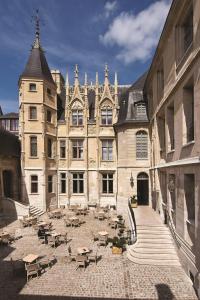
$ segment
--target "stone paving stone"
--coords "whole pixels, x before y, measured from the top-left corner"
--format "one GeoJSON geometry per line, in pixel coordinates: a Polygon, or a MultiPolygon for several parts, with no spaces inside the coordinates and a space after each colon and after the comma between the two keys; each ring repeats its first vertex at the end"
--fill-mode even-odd
{"type": "MultiPolygon", "coordinates": [[[[82,218],[86,222],[78,228],[65,228],[63,220],[53,220],[53,227],[59,232],[63,233],[67,231],[71,242],[69,243],[73,250],[81,246],[86,246],[96,251],[98,248],[98,254],[101,258],[96,266],[93,262],[87,267],[85,271],[81,269],[76,270],[76,262],[69,263],[63,257],[67,255],[67,249],[68,245],[60,245],[55,250],[46,245],[39,242],[36,234],[31,227],[22,229],[23,238],[18,240],[9,246],[0,248],[0,300],[25,299],[29,300],[34,295],[36,300],[43,299],[84,299],[114,299],[144,299],[152,300],[156,299],[163,300],[171,299],[189,300],[193,300],[197,299],[190,280],[186,275],[181,267],[168,267],[137,265],[129,261],[126,257],[126,252],[121,255],[113,255],[110,246],[97,248],[97,243],[92,241],[91,231],[96,232],[103,230],[108,231],[110,236],[115,236],[115,231],[108,226],[106,221],[101,221],[94,219],[92,213],[90,215],[82,218]],[[27,285],[25,273],[19,276],[13,276],[10,261],[11,256],[14,260],[22,258],[30,253],[50,256],[55,255],[59,261],[38,278],[31,279],[27,285]],[[51,295],[54,298],[44,298],[51,295]]],[[[5,229],[11,232],[20,226],[17,220],[5,229]]],[[[48,217],[45,215],[40,218],[45,221],[48,217]]]]}

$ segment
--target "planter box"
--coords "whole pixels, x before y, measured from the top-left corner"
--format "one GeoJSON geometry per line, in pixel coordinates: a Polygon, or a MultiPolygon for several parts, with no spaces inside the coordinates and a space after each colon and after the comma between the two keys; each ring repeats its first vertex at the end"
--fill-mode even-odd
{"type": "Polygon", "coordinates": [[[137,208],[138,204],[136,203],[132,203],[131,206],[133,208],[137,208]]]}
{"type": "Polygon", "coordinates": [[[122,254],[122,248],[120,248],[113,246],[112,249],[112,254],[122,254]]]}

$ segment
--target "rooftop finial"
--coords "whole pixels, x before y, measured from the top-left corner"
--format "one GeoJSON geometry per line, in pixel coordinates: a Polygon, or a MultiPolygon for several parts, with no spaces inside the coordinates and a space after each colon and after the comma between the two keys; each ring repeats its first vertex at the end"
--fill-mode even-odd
{"type": "Polygon", "coordinates": [[[36,9],[35,14],[36,15],[32,16],[32,21],[36,22],[35,23],[35,40],[33,46],[33,48],[39,48],[40,46],[40,21],[41,21],[39,17],[39,9],[36,9]]]}
{"type": "Polygon", "coordinates": [[[78,65],[76,63],[75,68],[74,74],[75,72],[75,78],[78,78],[78,73],[79,73],[78,69],[78,65]]]}
{"type": "Polygon", "coordinates": [[[105,67],[105,77],[108,77],[108,71],[109,73],[108,65],[106,62],[105,67]]]}
{"type": "Polygon", "coordinates": [[[97,86],[99,82],[98,81],[98,72],[96,72],[96,84],[97,86]]]}
{"type": "Polygon", "coordinates": [[[85,80],[84,84],[87,85],[88,84],[87,77],[87,73],[85,71],[85,80]]]}

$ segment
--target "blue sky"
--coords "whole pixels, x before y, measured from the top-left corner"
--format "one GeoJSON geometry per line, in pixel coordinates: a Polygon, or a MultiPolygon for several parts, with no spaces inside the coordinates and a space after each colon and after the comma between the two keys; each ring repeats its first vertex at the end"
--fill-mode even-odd
{"type": "Polygon", "coordinates": [[[60,69],[64,76],[64,78],[68,69],[71,85],[73,82],[73,75],[74,65],[77,63],[79,67],[80,81],[83,80],[84,73],[87,72],[89,81],[94,81],[96,71],[99,72],[100,81],[103,81],[104,69],[105,63],[108,63],[110,74],[110,80],[112,83],[115,70],[118,74],[118,80],[120,84],[130,84],[147,69],[150,63],[170,6],[170,0],[65,0],[10,0],[8,1],[0,0],[0,64],[1,68],[0,77],[0,104],[4,113],[18,110],[18,79],[25,66],[34,38],[34,25],[31,21],[31,17],[34,13],[35,9],[39,8],[41,18],[45,24],[41,26],[41,41],[50,68],[55,69],[60,69]]]}

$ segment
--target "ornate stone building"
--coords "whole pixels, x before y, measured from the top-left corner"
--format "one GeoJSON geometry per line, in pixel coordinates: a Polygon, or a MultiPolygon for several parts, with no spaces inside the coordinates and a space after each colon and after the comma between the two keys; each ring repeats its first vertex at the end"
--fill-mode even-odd
{"type": "Polygon", "coordinates": [[[22,198],[31,205],[43,210],[58,206],[78,203],[82,205],[107,204],[111,206],[123,205],[123,198],[127,200],[130,195],[137,192],[137,176],[141,173],[138,179],[138,190],[141,194],[139,198],[147,203],[149,198],[148,175],[149,161],[146,105],[143,100],[142,85],[144,81],[144,77],[134,85],[129,88],[118,85],[116,73],[113,86],[109,81],[108,66],[105,67],[105,74],[104,83],[100,85],[97,73],[95,85],[88,84],[86,74],[84,84],[80,85],[78,67],[75,68],[74,84],[70,86],[67,74],[66,83],[58,70],[50,71],[40,44],[39,33],[36,31],[36,36],[27,65],[19,80],[19,135],[21,142],[21,161],[23,177],[22,198]],[[146,186],[144,190],[142,184],[146,186]],[[133,147],[136,143],[137,147],[133,147]]]}

